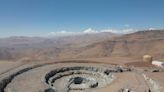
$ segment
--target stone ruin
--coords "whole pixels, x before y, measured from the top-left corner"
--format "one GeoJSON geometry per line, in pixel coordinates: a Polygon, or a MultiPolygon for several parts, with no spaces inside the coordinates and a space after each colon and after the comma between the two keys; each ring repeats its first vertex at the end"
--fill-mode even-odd
{"type": "Polygon", "coordinates": [[[116,68],[107,69],[105,68],[87,67],[62,67],[64,68],[56,69],[51,71],[45,75],[45,82],[48,87],[44,92],[65,92],[82,90],[98,88],[104,87],[109,84],[111,83],[114,78],[113,74],[112,73],[120,72],[129,71],[128,69],[123,69],[118,67],[116,68]]]}

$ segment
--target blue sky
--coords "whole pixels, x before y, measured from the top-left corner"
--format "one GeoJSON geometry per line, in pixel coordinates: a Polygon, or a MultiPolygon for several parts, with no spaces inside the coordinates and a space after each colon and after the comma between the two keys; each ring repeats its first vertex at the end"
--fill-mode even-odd
{"type": "Polygon", "coordinates": [[[141,30],[139,29],[157,28],[162,29],[164,26],[164,0],[0,0],[0,37],[13,36],[43,36],[48,34],[48,33],[64,31],[65,32],[80,32],[86,29],[91,28],[95,30],[101,30],[112,29],[120,31],[124,29],[136,29],[141,30]]]}

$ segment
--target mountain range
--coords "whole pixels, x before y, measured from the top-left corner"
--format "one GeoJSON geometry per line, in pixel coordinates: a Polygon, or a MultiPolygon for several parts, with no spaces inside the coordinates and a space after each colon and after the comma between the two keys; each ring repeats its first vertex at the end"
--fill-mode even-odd
{"type": "Polygon", "coordinates": [[[126,34],[116,34],[108,32],[97,33],[93,34],[89,34],[75,35],[71,36],[44,38],[46,37],[17,37],[1,38],[0,41],[0,60],[22,60],[20,61],[26,60],[30,61],[37,60],[45,60],[62,59],[83,58],[88,58],[109,57],[133,57],[138,58],[146,54],[152,55],[153,56],[157,58],[163,58],[164,56],[164,30],[146,30],[142,31],[139,31],[134,33],[126,34]]]}

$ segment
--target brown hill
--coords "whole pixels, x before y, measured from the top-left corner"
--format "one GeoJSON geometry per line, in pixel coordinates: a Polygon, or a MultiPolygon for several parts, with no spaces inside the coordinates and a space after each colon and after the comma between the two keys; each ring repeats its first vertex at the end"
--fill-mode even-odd
{"type": "Polygon", "coordinates": [[[159,57],[160,58],[164,57],[164,31],[162,30],[155,30],[151,31],[140,31],[135,33],[124,35],[120,37],[115,37],[111,39],[101,42],[95,43],[86,47],[78,50],[80,50],[78,54],[76,52],[76,56],[74,57],[107,57],[116,56],[133,57],[140,57],[145,54],[149,54],[155,57],[159,57]]]}
{"type": "MultiPolygon", "coordinates": [[[[117,34],[109,33],[109,32],[107,33],[103,32],[105,33],[87,34],[81,34],[69,36],[59,37],[44,38],[38,37],[12,37],[0,39],[0,58],[1,60],[8,59],[8,60],[13,59],[11,60],[15,59],[28,60],[26,59],[36,60],[53,59],[54,59],[58,58],[60,53],[63,52],[67,51],[67,49],[77,50],[76,49],[76,48],[80,48],[79,49],[93,43],[106,40],[111,38],[117,36],[117,34]]],[[[70,58],[73,56],[69,56],[70,58]]]]}
{"type": "Polygon", "coordinates": [[[162,30],[154,30],[152,31],[141,31],[134,33],[123,35],[118,35],[110,33],[106,33],[90,34],[71,36],[55,38],[49,38],[29,37],[15,37],[3,39],[0,39],[0,59],[31,60],[40,60],[57,59],[61,59],[82,58],[87,58],[108,57],[134,57],[139,58],[143,55],[145,54],[149,54],[157,58],[163,58],[164,56],[164,31],[162,30]]]}

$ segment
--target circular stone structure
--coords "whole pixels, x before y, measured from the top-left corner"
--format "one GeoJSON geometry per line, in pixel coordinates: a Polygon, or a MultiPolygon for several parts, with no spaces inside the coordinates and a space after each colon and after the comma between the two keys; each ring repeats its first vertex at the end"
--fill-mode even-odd
{"type": "MultiPolygon", "coordinates": [[[[99,88],[104,87],[109,84],[111,83],[114,78],[112,74],[112,72],[117,72],[114,70],[109,70],[105,68],[87,67],[62,67],[64,68],[56,69],[51,71],[45,75],[45,83],[49,86],[49,90],[54,90],[54,92],[67,92],[73,90],[84,90],[94,88],[99,88]]],[[[49,92],[47,90],[46,88],[45,92],[49,92]]]]}
{"type": "MultiPolygon", "coordinates": [[[[140,72],[141,70],[131,68],[124,66],[111,64],[92,62],[87,61],[86,64],[83,60],[82,62],[78,61],[74,61],[70,62],[71,61],[67,62],[56,62],[48,63],[40,62],[32,63],[28,63],[17,68],[11,70],[5,73],[0,75],[0,92],[110,92],[122,92],[126,91],[131,92],[160,92],[159,89],[154,88],[152,84],[148,82],[150,81],[149,80],[145,80],[145,78],[140,72]]],[[[148,73],[150,71],[145,71],[143,70],[144,73],[148,73]]]]}

